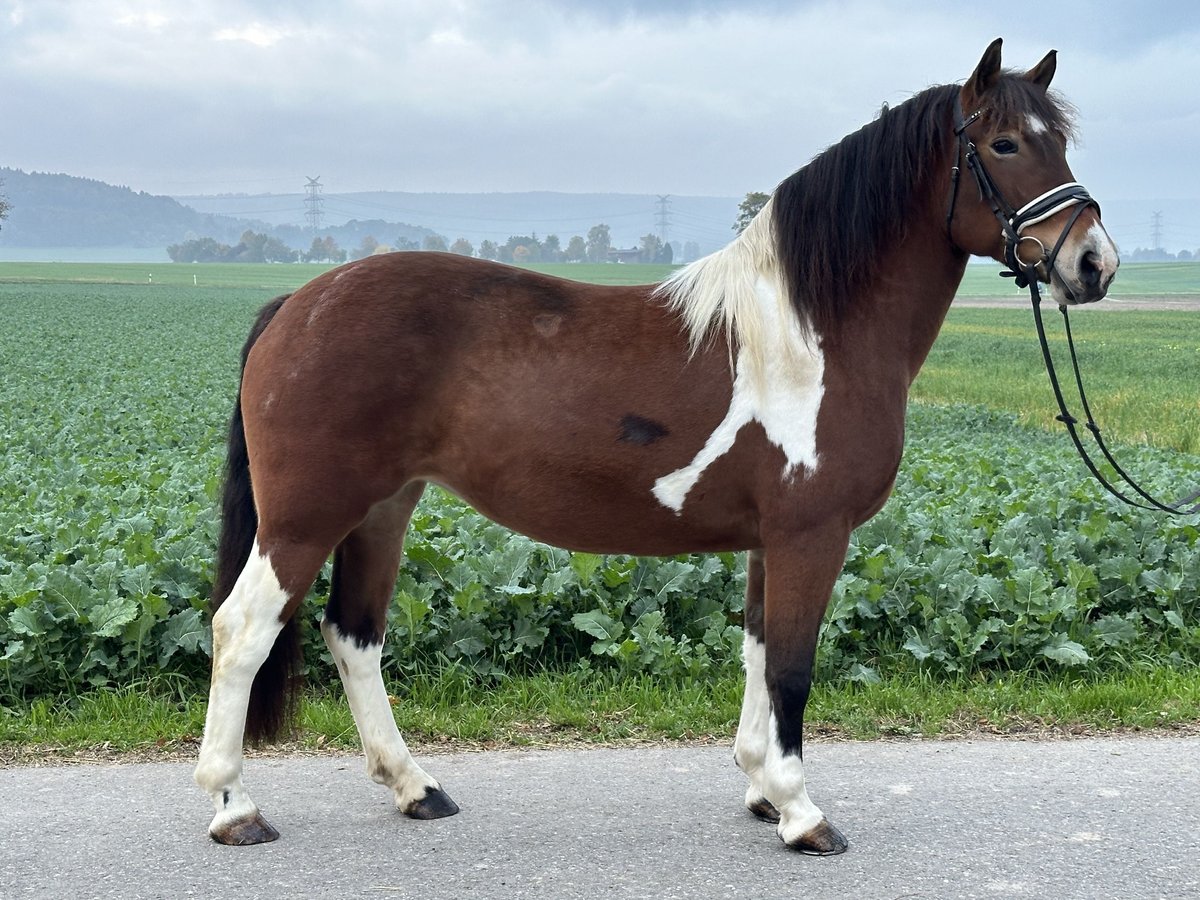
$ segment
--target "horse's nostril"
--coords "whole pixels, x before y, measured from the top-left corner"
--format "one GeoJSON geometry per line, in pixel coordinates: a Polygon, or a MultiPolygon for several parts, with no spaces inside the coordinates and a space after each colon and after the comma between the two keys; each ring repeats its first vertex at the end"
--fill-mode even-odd
{"type": "Polygon", "coordinates": [[[1080,276],[1083,283],[1089,286],[1095,286],[1100,283],[1102,275],[1102,264],[1100,259],[1096,253],[1089,251],[1082,255],[1080,263],[1080,276]]]}

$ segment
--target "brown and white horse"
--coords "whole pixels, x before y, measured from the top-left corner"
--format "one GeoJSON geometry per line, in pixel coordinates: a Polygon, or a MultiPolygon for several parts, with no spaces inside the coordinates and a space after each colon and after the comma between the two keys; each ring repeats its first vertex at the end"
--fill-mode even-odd
{"type": "MultiPolygon", "coordinates": [[[[582,284],[449,254],[403,253],[375,256],[334,269],[263,310],[244,349],[242,382],[232,422],[214,605],[212,682],[205,732],[195,777],[216,806],[209,834],[224,844],[257,843],[277,838],[242,785],[242,737],[269,738],[282,724],[296,643],[293,616],[326,559],[334,556],[331,592],[321,628],[342,678],[373,779],[391,789],[400,811],[419,819],[452,815],[459,808],[412,758],[394,722],[380,672],[381,647],[408,519],[427,482],[442,485],[500,523],[544,542],[589,552],[658,555],[721,550],[749,550],[744,657],[747,682],[734,759],[750,780],[745,804],[793,848],[816,855],[841,852],[848,844],[808,796],[802,762],[802,729],[818,630],[851,536],[887,500],[900,463],[908,389],[932,346],[971,254],[1005,259],[1006,233],[974,182],[956,183],[968,147],[1000,196],[1026,208],[1074,181],[1064,157],[1072,126],[1068,110],[1047,90],[1056,66],[1053,51],[1026,74],[1001,70],[998,39],[965,84],[930,88],[878,117],[786,179],[751,225],[726,248],[681,270],[661,286],[614,287],[582,284]]],[[[1021,225],[1020,240],[1060,248],[1039,270],[1062,304],[1103,298],[1119,262],[1094,205],[1076,200],[1021,225]]]]}

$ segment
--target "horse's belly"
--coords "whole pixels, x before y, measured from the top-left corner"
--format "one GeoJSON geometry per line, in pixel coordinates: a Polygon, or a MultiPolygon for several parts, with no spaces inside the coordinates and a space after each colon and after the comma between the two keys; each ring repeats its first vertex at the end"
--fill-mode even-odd
{"type": "Polygon", "coordinates": [[[544,471],[524,478],[499,478],[488,485],[456,483],[457,479],[430,479],[463,499],[482,514],[504,526],[539,541],[575,551],[645,555],[674,555],[680,553],[747,549],[759,545],[757,527],[752,514],[739,503],[708,502],[702,498],[678,514],[655,499],[649,485],[629,485],[544,471]]]}

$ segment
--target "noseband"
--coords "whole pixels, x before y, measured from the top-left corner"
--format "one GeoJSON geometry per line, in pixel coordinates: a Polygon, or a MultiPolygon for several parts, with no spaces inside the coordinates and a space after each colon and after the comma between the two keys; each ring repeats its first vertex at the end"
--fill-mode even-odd
{"type": "Polygon", "coordinates": [[[954,131],[958,144],[956,163],[951,172],[951,185],[946,216],[946,229],[952,245],[962,252],[953,239],[953,220],[962,163],[973,175],[978,187],[981,201],[986,201],[1000,225],[1005,242],[1004,257],[1009,270],[1008,275],[1015,278],[1018,287],[1024,287],[1037,278],[1049,281],[1056,258],[1068,234],[1083,211],[1092,206],[1099,212],[1099,204],[1079,182],[1069,182],[1052,189],[1033,199],[1019,209],[1014,209],[1005,199],[985,167],[975,144],[966,134],[967,129],[986,112],[983,107],[964,118],[960,102],[954,105],[954,131]],[[1046,220],[1073,206],[1075,210],[1062,229],[1050,253],[1036,236],[1021,234],[1026,228],[1046,220]],[[1037,255],[1031,262],[1023,259],[1021,253],[1022,244],[1030,244],[1037,255]]]}
{"type": "Polygon", "coordinates": [[[1017,209],[1008,204],[984,166],[975,144],[966,134],[967,128],[985,113],[984,107],[964,118],[960,102],[954,103],[954,131],[958,144],[957,158],[951,172],[951,184],[946,215],[946,229],[951,245],[961,253],[965,253],[953,240],[953,220],[962,163],[974,175],[982,201],[986,201],[1000,225],[1004,239],[1004,260],[1009,269],[1001,275],[1014,278],[1018,288],[1029,288],[1038,335],[1049,378],[1060,412],[1056,418],[1065,425],[1080,456],[1091,473],[1112,495],[1132,506],[1180,515],[1191,515],[1200,512],[1200,505],[1186,506],[1200,497],[1200,490],[1172,504],[1163,503],[1149,494],[1119,466],[1105,443],[1087,402],[1065,305],[1060,304],[1074,375],[1086,421],[1085,426],[1092,434],[1102,454],[1117,474],[1144,502],[1132,499],[1113,486],[1101,473],[1083,445],[1076,428],[1079,422],[1067,409],[1048,344],[1041,315],[1038,279],[1049,282],[1057,256],[1074,224],[1087,208],[1092,207],[1099,213],[1099,205],[1080,183],[1070,182],[1049,190],[1017,209]],[[1049,253],[1039,238],[1021,233],[1026,228],[1046,220],[1070,207],[1074,209],[1049,253]],[[1023,259],[1020,252],[1023,244],[1030,244],[1037,255],[1031,262],[1023,259]]]}

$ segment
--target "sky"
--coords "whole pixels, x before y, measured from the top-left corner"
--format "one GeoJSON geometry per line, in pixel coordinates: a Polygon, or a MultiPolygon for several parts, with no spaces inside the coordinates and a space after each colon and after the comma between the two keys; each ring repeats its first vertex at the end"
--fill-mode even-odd
{"type": "MultiPolygon", "coordinates": [[[[1200,3],[1147,1],[965,3],[934,0],[919,3],[650,0],[442,0],[322,0],[192,0],[188,4],[126,0],[0,0],[0,166],[89,177],[155,194],[294,193],[313,175],[335,193],[371,190],[459,192],[535,190],[733,196],[771,188],[822,149],[874,117],[883,102],[897,104],[927,86],[965,80],[992,38],[1003,37],[1006,66],[1030,68],[1051,48],[1059,50],[1056,86],[1078,109],[1081,139],[1070,155],[1075,174],[1099,200],[1138,201],[1127,208],[1148,210],[1156,200],[1200,199],[1200,3]]],[[[1200,248],[1200,217],[1177,211],[1163,221],[1165,243],[1200,248]]]]}

